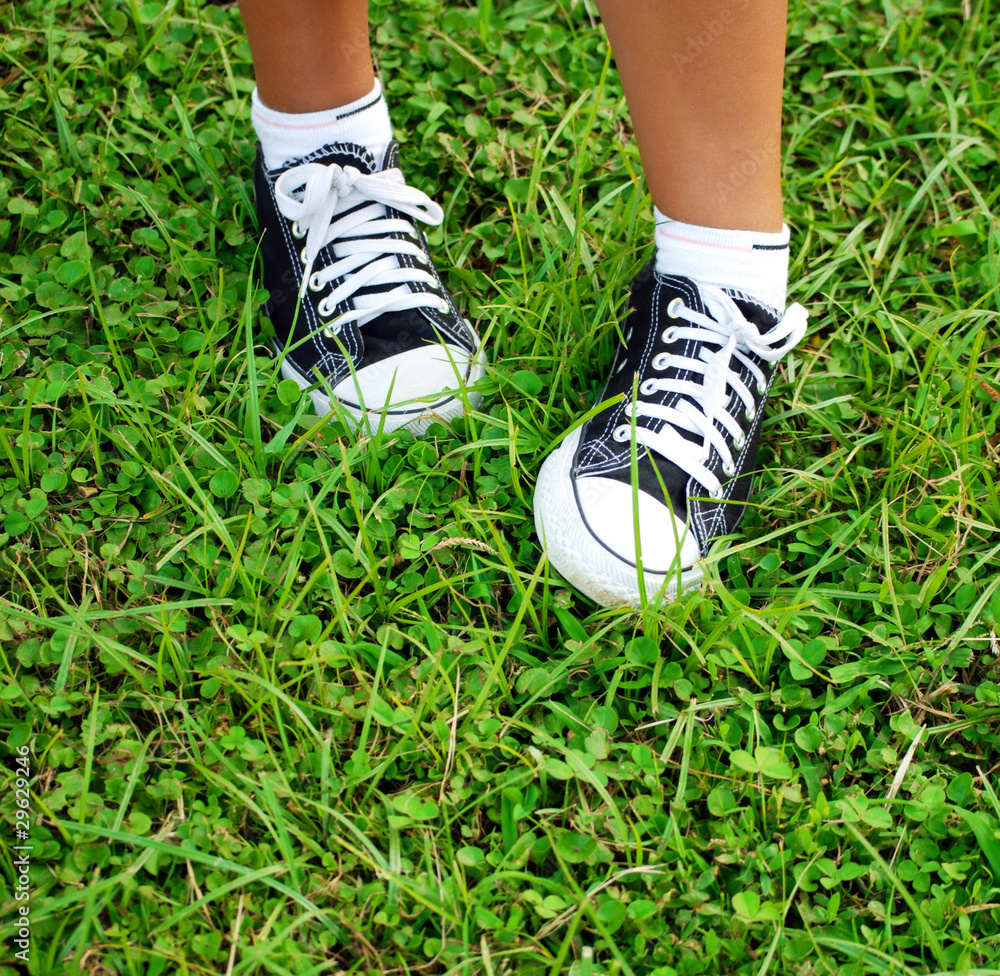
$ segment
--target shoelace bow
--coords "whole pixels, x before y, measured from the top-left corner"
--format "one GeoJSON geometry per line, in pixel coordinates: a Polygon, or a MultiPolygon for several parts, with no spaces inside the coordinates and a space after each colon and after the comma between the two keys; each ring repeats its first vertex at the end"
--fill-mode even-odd
{"type": "MultiPolygon", "coordinates": [[[[659,372],[689,371],[703,376],[701,382],[670,377],[650,377],[639,384],[639,394],[647,398],[657,393],[682,394],[672,406],[637,399],[625,412],[637,420],[643,417],[667,422],[657,431],[635,423],[635,442],[667,458],[703,485],[714,499],[722,498],[722,481],[706,466],[713,447],[721,457],[723,474],[731,476],[736,472],[735,457],[723,434],[728,432],[737,455],[746,444],[741,425],[726,408],[729,386],[745,409],[747,421],[752,422],[756,415],[752,393],[733,367],[733,357],[750,371],[762,396],[768,387],[764,373],[747,354],[752,353],[769,363],[777,362],[801,341],[806,331],[808,312],[799,304],[790,305],[781,321],[764,334],[743,315],[732,299],[719,289],[702,289],[708,307],[715,317],[690,309],[677,297],[668,305],[668,316],[683,322],[666,328],[661,339],[667,344],[683,339],[701,343],[698,359],[675,354],[660,353],[652,358],[652,368],[659,372]],[[697,435],[694,441],[680,434],[681,429],[697,435]],[[722,347],[715,351],[706,348],[705,342],[722,347]]],[[[622,424],[614,432],[615,439],[622,442],[632,439],[632,424],[622,424]]]]}
{"type": "Polygon", "coordinates": [[[386,206],[428,224],[437,225],[443,221],[443,209],[422,192],[408,185],[398,167],[368,175],[349,165],[307,163],[287,169],[276,181],[275,194],[278,210],[293,223],[292,236],[306,239],[301,255],[304,267],[300,298],[308,289],[319,291],[338,279],[345,279],[316,305],[321,316],[331,316],[342,301],[351,300],[351,309],[332,321],[322,322],[324,334],[335,335],[351,320],[361,325],[387,312],[424,307],[444,312],[449,304],[436,291],[437,281],[429,271],[401,266],[398,256],[409,255],[425,265],[429,263],[412,221],[386,215],[386,206]],[[334,262],[313,272],[313,267],[322,248],[336,241],[334,262]],[[407,240],[389,237],[393,234],[406,234],[407,240]],[[358,294],[365,287],[373,290],[358,294]]]}

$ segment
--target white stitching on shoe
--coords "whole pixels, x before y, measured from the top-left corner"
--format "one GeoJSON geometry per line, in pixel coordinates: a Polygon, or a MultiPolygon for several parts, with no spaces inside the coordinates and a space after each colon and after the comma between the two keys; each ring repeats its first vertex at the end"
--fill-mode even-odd
{"type": "MultiPolygon", "coordinates": [[[[324,374],[338,375],[342,370],[346,370],[347,361],[337,349],[332,357],[329,350],[319,337],[319,323],[315,315],[311,302],[300,302],[299,314],[305,316],[307,328],[310,334],[309,341],[317,351],[317,368],[324,374]],[[337,359],[341,361],[339,368],[336,364],[337,359]]],[[[288,228],[284,221],[278,221],[289,255],[289,259],[292,266],[297,262],[298,248],[290,236],[288,228]]],[[[284,353],[285,357],[301,374],[306,375],[296,362],[294,353],[284,353]]],[[[269,179],[268,186],[275,209],[279,213],[275,196],[274,181],[269,179]]],[[[353,341],[346,341],[345,346],[350,354],[354,355],[353,341]]],[[[290,343],[293,337],[289,335],[290,343]]]]}
{"type": "MultiPolygon", "coordinates": [[[[599,462],[584,462],[582,454],[577,469],[577,475],[596,476],[626,469],[631,465],[630,447],[615,451],[606,446],[616,428],[624,423],[631,423],[631,418],[626,415],[627,403],[623,403],[609,412],[603,431],[593,434],[588,447],[600,444],[606,459],[599,462]]],[[[652,299],[652,319],[645,347],[639,360],[639,372],[647,372],[652,351],[660,337],[660,294],[666,286],[685,295],[685,304],[689,307],[695,306],[699,310],[704,309],[698,292],[687,279],[663,275],[656,273],[652,299]]],[[[646,418],[646,427],[658,433],[667,422],[656,418],[646,418]]],[[[690,338],[685,341],[682,351],[683,357],[691,357],[696,347],[690,338]]],[[[681,378],[689,379],[691,375],[689,371],[684,371],[681,378]]]]}
{"type": "MultiPolygon", "coordinates": [[[[700,532],[699,541],[703,549],[709,540],[722,533],[725,526],[725,504],[729,502],[739,481],[747,472],[738,468],[737,475],[725,483],[723,497],[709,502],[699,500],[690,502],[692,513],[697,523],[696,532],[700,532]],[[710,514],[710,520],[706,523],[705,514],[710,514]]],[[[764,409],[758,409],[756,418],[745,435],[747,443],[752,442],[763,422],[764,409]]],[[[693,478],[688,482],[687,493],[689,498],[695,497],[700,499],[704,492],[697,480],[693,478]]],[[[773,372],[762,401],[766,402],[773,380],[773,372]]]]}

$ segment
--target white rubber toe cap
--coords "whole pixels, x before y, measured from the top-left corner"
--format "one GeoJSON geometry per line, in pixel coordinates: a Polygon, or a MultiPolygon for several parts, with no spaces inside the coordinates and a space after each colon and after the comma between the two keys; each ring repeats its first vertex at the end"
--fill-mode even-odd
{"type": "MultiPolygon", "coordinates": [[[[487,361],[483,349],[473,358],[467,350],[453,345],[427,345],[368,366],[335,386],[335,398],[356,424],[389,432],[405,427],[419,436],[434,422],[447,422],[478,406],[482,398],[472,387],[484,375],[487,361]],[[359,405],[363,398],[365,410],[359,405]]],[[[333,408],[328,386],[316,385],[315,378],[302,375],[286,358],[281,365],[282,375],[293,380],[304,390],[308,390],[316,412],[322,417],[333,408]]]]}
{"type": "Polygon", "coordinates": [[[631,486],[612,479],[589,477],[576,480],[576,494],[581,514],[593,536],[616,557],[632,565],[636,565],[634,505],[637,501],[640,546],[643,565],[647,572],[661,575],[692,567],[701,554],[694,533],[662,503],[643,491],[634,492],[631,486]]]}
{"type": "Polygon", "coordinates": [[[546,459],[539,474],[534,499],[536,531],[553,567],[570,583],[602,606],[641,605],[643,589],[647,600],[674,600],[680,593],[698,585],[705,575],[696,536],[662,504],[642,491],[638,493],[643,572],[642,588],[635,559],[632,487],[609,479],[573,478],[572,469],[581,434],[577,430],[546,459]]]}
{"type": "Polygon", "coordinates": [[[454,390],[467,382],[473,357],[466,349],[450,344],[427,344],[385,359],[364,368],[340,382],[333,390],[335,397],[349,407],[361,408],[361,400],[368,411],[394,410],[411,403],[418,410],[424,410],[438,402],[450,399],[453,394],[443,392],[454,390]]]}

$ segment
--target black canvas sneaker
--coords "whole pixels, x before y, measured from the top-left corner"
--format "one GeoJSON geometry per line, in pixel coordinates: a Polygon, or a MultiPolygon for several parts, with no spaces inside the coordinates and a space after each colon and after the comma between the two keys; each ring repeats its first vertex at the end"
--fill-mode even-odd
{"type": "Polygon", "coordinates": [[[450,420],[480,399],[469,387],[483,375],[485,362],[476,333],[460,314],[431,261],[418,222],[438,225],[444,217],[441,208],[422,192],[407,185],[398,164],[397,147],[393,141],[380,162],[365,148],[350,144],[332,144],[281,168],[268,171],[258,151],[254,187],[262,238],[264,285],[270,296],[265,310],[272,323],[283,375],[309,390],[317,413],[326,414],[337,400],[356,423],[389,431],[403,426],[421,434],[433,420],[450,420]]]}
{"type": "Polygon", "coordinates": [[[602,399],[620,398],[565,440],[542,466],[535,493],[536,529],[554,567],[577,588],[604,606],[641,602],[640,571],[647,600],[672,599],[704,576],[699,563],[714,538],[732,532],[742,517],[750,492],[764,407],[778,361],[803,338],[808,312],[800,305],[791,305],[782,319],[749,296],[657,273],[652,262],[636,277],[623,327],[624,345],[619,348],[602,399]],[[636,446],[633,482],[632,443],[636,446]]]}

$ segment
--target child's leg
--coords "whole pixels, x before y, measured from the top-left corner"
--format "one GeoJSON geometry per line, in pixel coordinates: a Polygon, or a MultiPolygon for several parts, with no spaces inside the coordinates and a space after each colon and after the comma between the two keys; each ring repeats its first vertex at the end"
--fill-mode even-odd
{"type": "Polygon", "coordinates": [[[257,87],[253,100],[253,121],[267,165],[272,169],[338,140],[366,146],[380,161],[392,135],[388,111],[373,70],[370,48],[367,0],[241,0],[239,5],[253,56],[257,87]]]}
{"type": "Polygon", "coordinates": [[[356,423],[387,430],[403,426],[420,433],[434,421],[455,417],[479,398],[467,387],[484,373],[477,336],[459,312],[432,264],[419,223],[440,224],[444,211],[423,193],[404,183],[386,104],[373,71],[368,39],[367,0],[240,0],[258,83],[253,96],[253,125],[260,141],[255,180],[264,283],[269,295],[267,309],[283,374],[309,390],[318,413],[339,407],[356,423]]]}
{"type": "Polygon", "coordinates": [[[787,0],[598,0],[597,4],[612,45],[652,197],[659,210],[676,220],[709,227],[777,232],[782,228],[780,177],[780,129],[787,0]]]}
{"type": "Polygon", "coordinates": [[[368,0],[240,0],[239,7],[253,55],[256,82],[261,100],[271,109],[285,113],[308,113],[334,109],[362,98],[373,89],[374,76],[369,45],[368,0]]]}
{"type": "Polygon", "coordinates": [[[745,510],[751,485],[763,409],[777,362],[805,333],[805,310],[796,305],[785,311],[789,232],[782,226],[780,180],[780,119],[786,0],[598,0],[625,90],[644,167],[656,207],[656,257],[635,280],[621,345],[600,400],[615,403],[562,442],[540,471],[535,497],[536,525],[553,565],[581,590],[605,605],[675,594],[703,577],[699,563],[714,538],[732,532],[745,510]]]}

